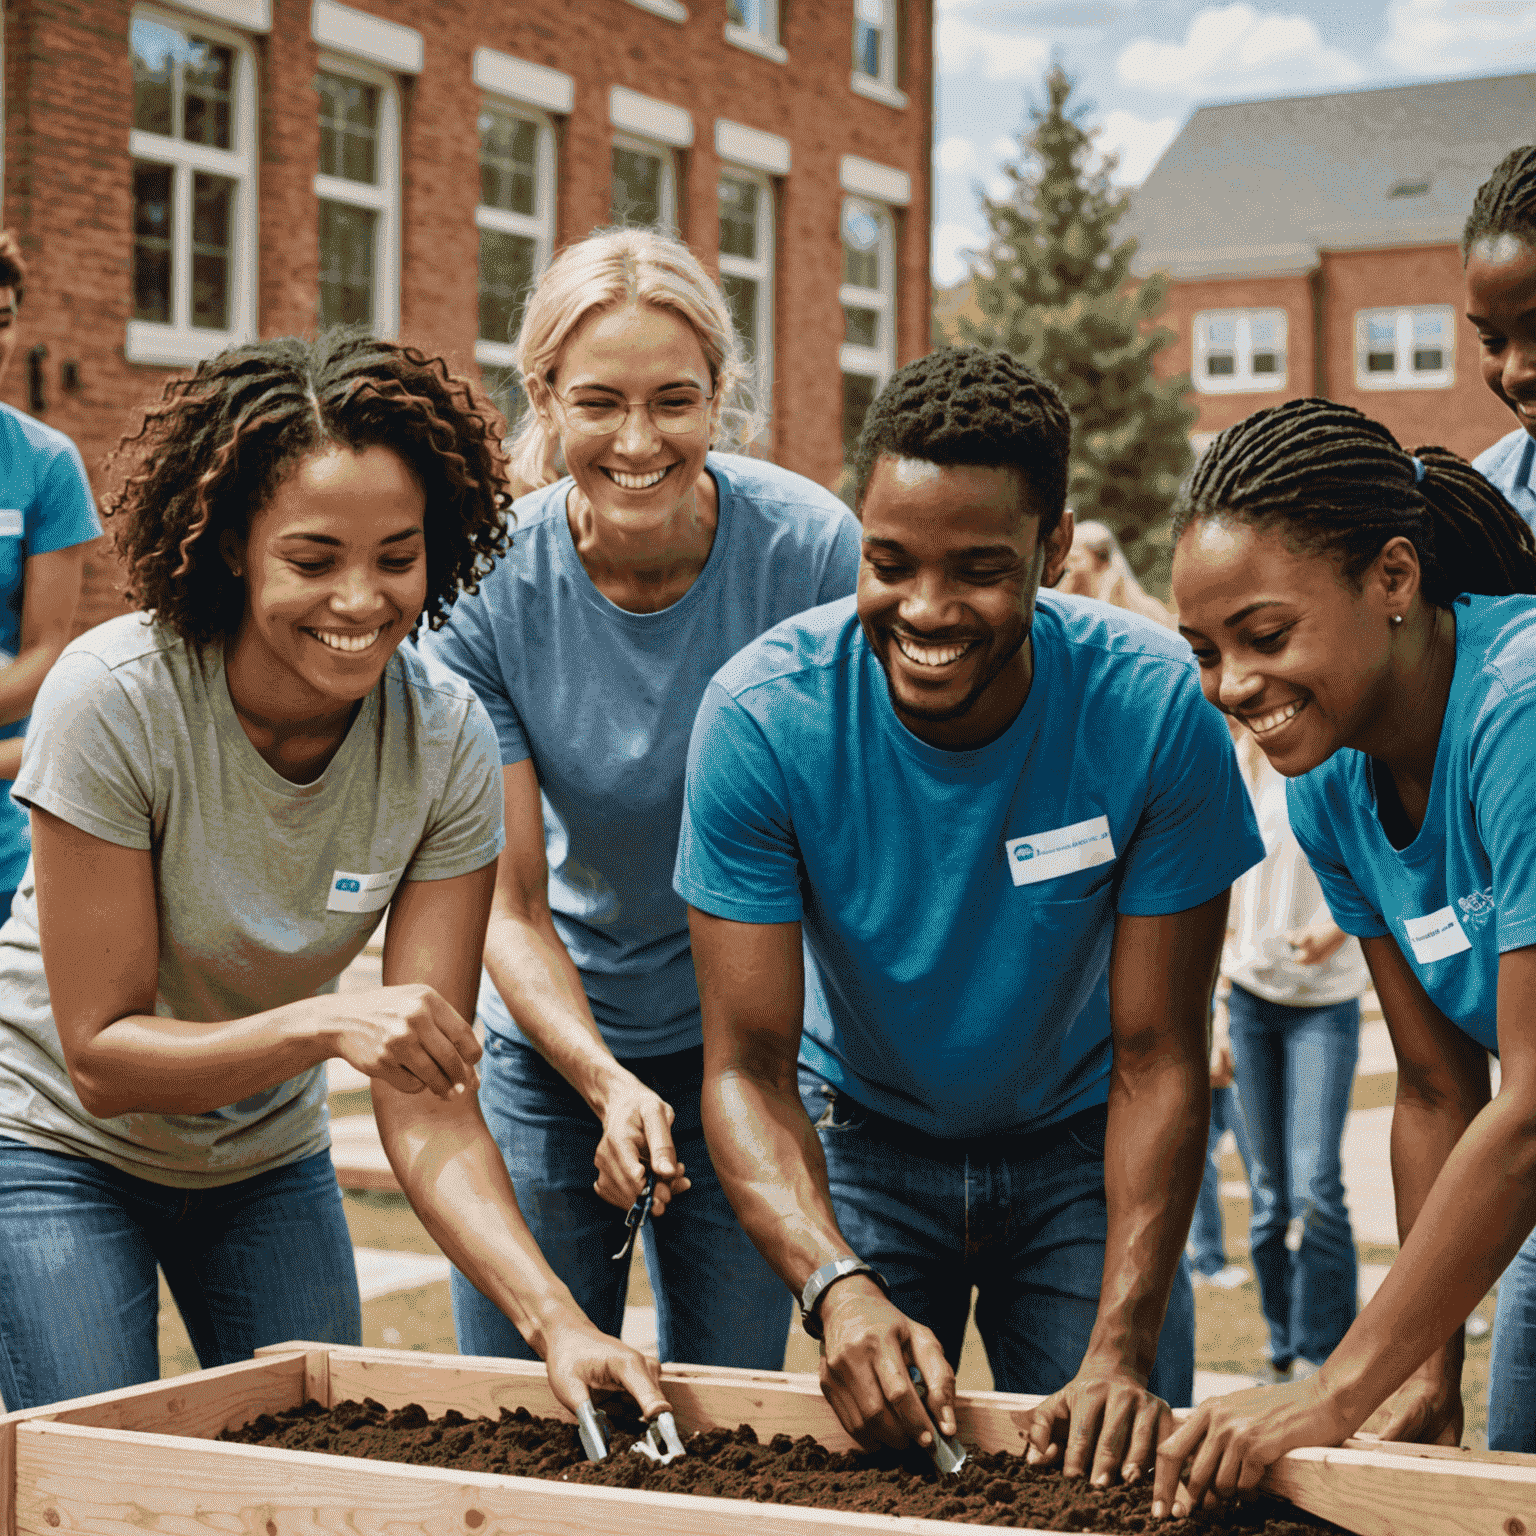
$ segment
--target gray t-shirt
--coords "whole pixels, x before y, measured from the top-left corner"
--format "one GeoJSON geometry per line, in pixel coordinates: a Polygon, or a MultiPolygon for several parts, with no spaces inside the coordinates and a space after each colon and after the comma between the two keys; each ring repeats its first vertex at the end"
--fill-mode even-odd
{"type": "MultiPolygon", "coordinates": [[[[38,694],[14,796],[108,842],[151,852],[159,910],[158,1014],[210,1022],[243,1017],[328,990],[375,929],[400,880],[450,879],[493,862],[503,845],[501,773],[494,727],[466,684],[403,646],[362,705],[340,749],[317,781],[300,785],[285,780],[259,756],[234,714],[219,646],[200,652],[142,615],[127,615],[90,631],[66,648],[38,694]]],[[[30,863],[0,937],[0,1136],[106,1163],[154,1183],[192,1189],[230,1183],[306,1157],[328,1146],[324,1072],[320,1066],[228,1107],[204,1114],[91,1116],[81,1105],[68,1075],[51,1010],[39,943],[33,871],[30,863]]]]}

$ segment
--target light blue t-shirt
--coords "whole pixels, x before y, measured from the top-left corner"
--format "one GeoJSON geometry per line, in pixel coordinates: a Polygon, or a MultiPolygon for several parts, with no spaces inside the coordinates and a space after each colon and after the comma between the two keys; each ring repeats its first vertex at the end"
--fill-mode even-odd
{"type": "Polygon", "coordinates": [[[1407,848],[1394,849],[1380,825],[1372,760],[1363,752],[1345,748],[1287,786],[1291,824],[1317,875],[1338,927],[1361,938],[1392,935],[1433,1002],[1449,1020],[1490,1051],[1497,1051],[1497,980],[1500,954],[1536,943],[1536,811],[1532,798],[1532,766],[1536,761],[1536,596],[1462,597],[1456,602],[1456,663],[1436,754],[1428,805],[1421,828],[1407,848]]]}
{"type": "MultiPolygon", "coordinates": [[[[72,547],[98,537],[102,533],[81,455],[67,436],[0,402],[0,651],[13,658],[19,651],[25,563],[30,556],[72,547]]],[[[11,782],[0,780],[0,893],[18,886],[30,853],[27,813],[10,799],[11,782]]],[[[23,735],[28,721],[22,719],[0,727],[0,739],[23,735]]]]}
{"type": "MultiPolygon", "coordinates": [[[[710,454],[706,462],[718,490],[719,516],[714,544],[699,578],[680,600],[660,613],[636,614],[618,608],[596,589],[577,554],[565,514],[569,478],[519,499],[514,547],[474,594],[458,598],[447,626],[422,644],[473,687],[496,725],[503,766],[531,758],[541,787],[551,906],[556,929],[579,971],[604,1041],[620,1059],[661,1055],[699,1045],[702,1028],[684,904],[671,890],[689,733],[708,680],[737,651],[782,619],[854,590],[859,562],[859,527],[847,508],[821,486],[772,464],[739,456],[710,454]]],[[[490,1029],[520,1038],[503,1000],[485,975],[478,1008],[490,1029]]]]}
{"type": "Polygon", "coordinates": [[[1536,529],[1536,485],[1533,481],[1533,471],[1536,467],[1536,441],[1522,427],[1507,435],[1474,459],[1473,465],[1494,487],[1500,491],[1525,521],[1536,529]]]}
{"type": "Polygon", "coordinates": [[[1212,899],[1265,854],[1224,721],[1204,700],[1189,647],[1162,627],[1097,601],[1041,592],[1033,626],[1035,677],[1025,705],[1002,737],[975,751],[945,751],[918,740],[895,715],[883,672],[847,599],[780,625],[725,667],[709,687],[693,733],[676,887],[693,907],[747,924],[800,921],[825,987],[828,1016],[807,1018],[800,1059],[862,1104],[938,1137],[1033,1130],[1107,1100],[1111,1055],[1107,970],[1116,914],[1174,914],[1212,899]]]}

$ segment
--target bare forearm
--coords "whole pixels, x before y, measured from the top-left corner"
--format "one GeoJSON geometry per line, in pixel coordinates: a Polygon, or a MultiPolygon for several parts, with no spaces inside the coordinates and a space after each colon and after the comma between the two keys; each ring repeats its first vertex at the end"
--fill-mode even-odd
{"type": "Polygon", "coordinates": [[[14,660],[0,668],[0,724],[8,724],[24,717],[30,712],[42,683],[63,645],[62,636],[58,642],[32,646],[21,651],[14,660]]]}

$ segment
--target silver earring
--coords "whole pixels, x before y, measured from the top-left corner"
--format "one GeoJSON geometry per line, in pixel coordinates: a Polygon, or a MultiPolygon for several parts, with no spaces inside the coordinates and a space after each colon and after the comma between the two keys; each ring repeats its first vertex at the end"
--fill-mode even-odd
{"type": "Polygon", "coordinates": [[[1400,613],[1392,615],[1390,621],[1393,626],[1400,626],[1404,620],[1404,616],[1400,613]]]}

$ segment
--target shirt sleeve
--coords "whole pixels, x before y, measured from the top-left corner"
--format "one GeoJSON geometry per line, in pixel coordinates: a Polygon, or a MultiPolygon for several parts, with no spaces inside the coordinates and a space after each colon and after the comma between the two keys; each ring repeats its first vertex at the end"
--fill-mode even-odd
{"type": "Polygon", "coordinates": [[[524,727],[500,665],[495,625],[484,585],[478,594],[460,596],[450,611],[449,621],[441,630],[424,632],[418,644],[422,653],[466,681],[484,707],[494,727],[502,766],[509,766],[532,756],[524,727]]]}
{"type": "Polygon", "coordinates": [[[1498,946],[1500,953],[1536,944],[1536,815],[1532,815],[1531,786],[1536,753],[1536,689],[1503,698],[1473,739],[1471,766],[1472,805],[1477,831],[1491,865],[1498,946]]]}
{"type": "Polygon", "coordinates": [[[709,683],[690,740],[674,889],[687,903],[715,916],[742,922],[764,924],[798,921],[802,917],[800,860],[784,778],[773,749],[750,714],[715,682],[709,683]]]}
{"type": "Polygon", "coordinates": [[[1378,909],[1365,895],[1347,869],[1335,835],[1334,818],[1329,815],[1327,780],[1315,780],[1311,774],[1287,781],[1287,808],[1291,829],[1318,880],[1334,922],[1346,933],[1358,938],[1395,937],[1378,909]]]}
{"type": "Polygon", "coordinates": [[[43,809],[85,832],[119,846],[143,850],[151,848],[154,795],[151,767],[153,756],[143,716],[111,670],[87,651],[65,652],[47,674],[35,702],[24,745],[22,766],[11,795],[20,805],[43,809]]]}
{"type": "Polygon", "coordinates": [[[486,710],[473,700],[466,709],[440,799],[402,878],[407,881],[448,879],[477,870],[494,861],[504,845],[503,792],[496,733],[486,710]]]}
{"type": "Polygon", "coordinates": [[[1177,682],[1174,705],[1163,722],[1152,760],[1148,797],[1130,846],[1126,851],[1117,909],[1125,915],[1164,915],[1192,909],[1227,890],[1238,876],[1264,858],[1264,847],[1224,719],[1203,697],[1191,673],[1177,682]]]}
{"type": "Polygon", "coordinates": [[[816,598],[816,605],[828,603],[851,595],[856,591],[861,554],[861,535],[859,525],[853,515],[849,514],[838,520],[830,554],[816,598]]]}
{"type": "Polygon", "coordinates": [[[47,553],[89,542],[100,535],[102,531],[82,459],[73,443],[67,443],[52,459],[42,476],[36,497],[25,513],[24,535],[27,555],[47,553]]]}

